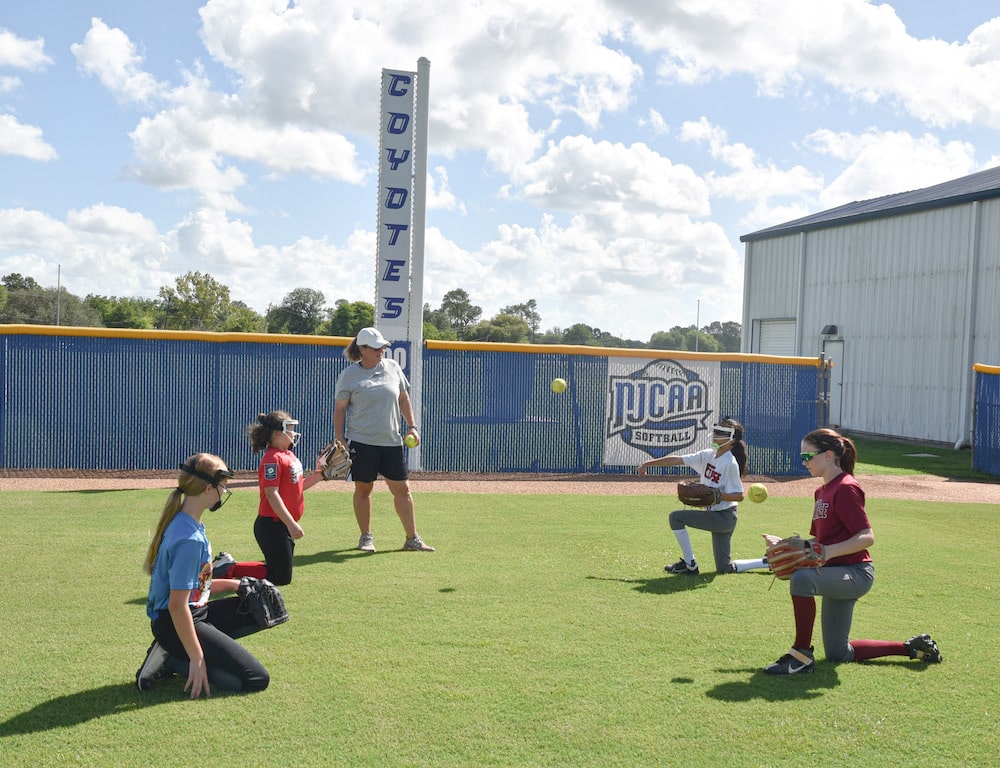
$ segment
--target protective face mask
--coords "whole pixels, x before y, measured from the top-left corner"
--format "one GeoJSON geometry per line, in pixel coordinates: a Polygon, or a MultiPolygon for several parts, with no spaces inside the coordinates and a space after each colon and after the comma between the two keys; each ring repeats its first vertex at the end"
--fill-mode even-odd
{"type": "Polygon", "coordinates": [[[231,493],[227,488],[219,486],[216,488],[219,492],[219,500],[208,509],[211,511],[218,511],[230,497],[231,493]]]}
{"type": "Polygon", "coordinates": [[[282,432],[292,440],[292,447],[296,447],[301,436],[301,434],[295,431],[294,427],[298,425],[300,421],[288,419],[282,421],[282,432]]]}

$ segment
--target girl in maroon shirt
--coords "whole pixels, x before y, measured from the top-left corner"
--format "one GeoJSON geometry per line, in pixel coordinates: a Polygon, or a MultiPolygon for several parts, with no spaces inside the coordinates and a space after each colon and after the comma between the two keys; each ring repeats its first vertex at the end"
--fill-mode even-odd
{"type": "Polygon", "coordinates": [[[821,626],[825,654],[828,661],[840,662],[861,661],[883,656],[901,656],[933,663],[943,660],[937,645],[928,634],[917,635],[904,642],[876,640],[849,640],[854,607],[858,600],[870,590],[874,582],[875,570],[868,550],[875,543],[872,527],[865,510],[865,494],[853,474],[857,454],[854,442],[831,429],[818,429],[806,435],[801,442],[801,459],[811,475],[822,478],[823,483],[816,491],[810,533],[821,548],[823,563],[820,567],[801,569],[793,573],[789,583],[795,626],[795,641],[790,651],[765,669],[766,673],[780,675],[814,672],[815,668],[812,639],[816,613],[816,596],[822,597],[821,626]]]}

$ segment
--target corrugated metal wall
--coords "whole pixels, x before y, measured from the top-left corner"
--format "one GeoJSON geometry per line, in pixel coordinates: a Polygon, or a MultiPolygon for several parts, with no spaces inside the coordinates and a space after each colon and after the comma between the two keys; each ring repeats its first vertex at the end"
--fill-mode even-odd
{"type": "Polygon", "coordinates": [[[751,288],[746,293],[745,323],[780,315],[800,296],[798,356],[819,355],[825,326],[836,325],[843,347],[841,422],[843,429],[908,438],[953,443],[971,436],[972,363],[1000,361],[1000,334],[995,333],[998,317],[995,301],[1000,282],[1000,201],[989,200],[748,242],[748,278],[751,288]],[[800,266],[793,265],[793,252],[800,266]]]}
{"type": "MultiPolygon", "coordinates": [[[[346,365],[342,343],[242,340],[240,334],[225,334],[225,340],[211,341],[213,335],[140,333],[96,336],[23,333],[1,333],[3,400],[0,464],[3,468],[124,470],[172,469],[191,452],[208,451],[222,455],[234,469],[257,468],[244,430],[260,410],[286,409],[302,422],[300,456],[313,456],[332,435],[333,383],[346,365]]],[[[632,469],[602,466],[608,396],[608,357],[614,350],[527,347],[522,351],[497,351],[455,344],[453,349],[423,349],[421,469],[434,472],[624,472],[632,469]],[[558,374],[571,385],[565,395],[552,394],[549,384],[558,374]]],[[[721,357],[720,413],[739,419],[746,426],[752,473],[774,475],[804,474],[798,455],[799,439],[818,424],[818,368],[814,361],[759,362],[732,355],[721,357]]],[[[637,349],[617,353],[639,358],[637,349]]]]}

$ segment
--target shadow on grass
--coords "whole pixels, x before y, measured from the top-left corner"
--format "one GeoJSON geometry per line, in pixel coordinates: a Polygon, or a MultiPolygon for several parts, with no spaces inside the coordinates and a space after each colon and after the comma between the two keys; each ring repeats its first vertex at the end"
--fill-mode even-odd
{"type": "Polygon", "coordinates": [[[761,669],[738,669],[716,670],[725,673],[747,673],[752,676],[746,681],[734,681],[720,684],[705,692],[708,697],[716,700],[733,703],[751,701],[757,699],[772,702],[781,702],[814,699],[835,688],[840,684],[835,664],[819,664],[813,673],[788,676],[769,675],[761,669]]]}
{"type": "Polygon", "coordinates": [[[380,550],[376,552],[365,552],[354,547],[346,549],[321,551],[306,555],[294,555],[293,560],[293,567],[299,567],[321,563],[346,563],[355,559],[372,557],[384,554],[390,554],[395,551],[402,551],[402,547],[398,550],[380,550]]]}
{"type": "Polygon", "coordinates": [[[646,579],[630,579],[590,576],[584,577],[589,580],[609,581],[632,585],[635,591],[653,594],[670,594],[708,587],[718,574],[713,574],[694,576],[668,576],[646,579]]]}
{"type": "Polygon", "coordinates": [[[63,695],[41,703],[27,711],[13,716],[0,724],[0,738],[71,727],[105,716],[129,712],[167,701],[176,701],[176,693],[167,694],[167,689],[140,694],[133,683],[120,683],[63,695]]]}

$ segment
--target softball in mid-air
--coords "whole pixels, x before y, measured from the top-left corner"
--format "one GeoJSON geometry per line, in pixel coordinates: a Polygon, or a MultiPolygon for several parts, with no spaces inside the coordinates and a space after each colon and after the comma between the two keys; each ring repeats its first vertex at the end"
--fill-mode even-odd
{"type": "Polygon", "coordinates": [[[766,500],[768,496],[767,488],[761,483],[754,483],[748,487],[748,496],[751,501],[756,503],[760,503],[766,500]]]}
{"type": "Polygon", "coordinates": [[[407,434],[404,439],[405,445],[409,448],[414,448],[419,445],[419,441],[417,437],[413,434],[407,434]]]}
{"type": "Polygon", "coordinates": [[[552,380],[550,387],[554,393],[560,394],[566,391],[568,385],[565,379],[561,378],[556,378],[552,380]]]}

